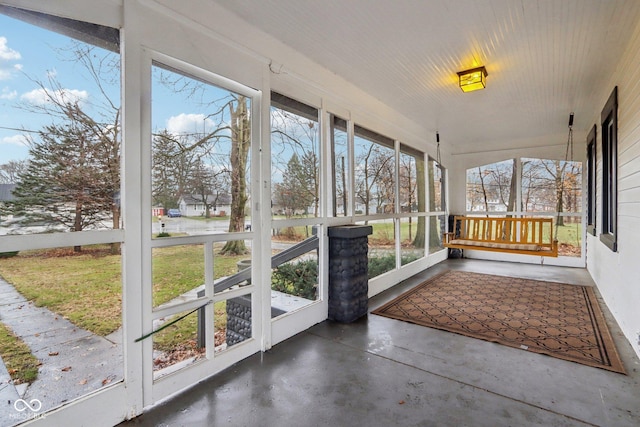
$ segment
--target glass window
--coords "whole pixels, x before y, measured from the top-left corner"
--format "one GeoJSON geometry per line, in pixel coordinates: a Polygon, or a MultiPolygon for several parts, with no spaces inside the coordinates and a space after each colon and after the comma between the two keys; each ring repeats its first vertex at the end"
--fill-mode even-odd
{"type": "Polygon", "coordinates": [[[348,215],[349,209],[349,187],[350,165],[348,153],[348,143],[347,124],[345,120],[335,116],[331,116],[332,163],[333,167],[333,216],[344,216],[348,215]]]}
{"type": "Polygon", "coordinates": [[[516,159],[512,159],[467,170],[466,199],[466,210],[474,212],[499,212],[512,211],[516,210],[516,200],[515,181],[516,177],[517,163],[516,159]]]}
{"type": "Polygon", "coordinates": [[[524,158],[522,158],[522,200],[523,210],[527,212],[581,212],[582,196],[582,166],[581,162],[524,158]]]}
{"type": "Polygon", "coordinates": [[[617,251],[617,108],[618,104],[616,87],[613,91],[603,110],[601,115],[602,119],[602,184],[603,198],[602,215],[602,232],[600,237],[601,241],[613,251],[617,251]]]}
{"type": "Polygon", "coordinates": [[[224,89],[155,61],[152,70],[152,207],[154,236],[182,235],[218,232],[245,231],[249,220],[250,142],[250,118],[251,100],[246,96],[224,89]]]}
{"type": "Polygon", "coordinates": [[[429,158],[429,183],[430,187],[429,212],[436,212],[445,210],[444,194],[444,189],[443,170],[441,165],[436,160],[429,158]]]}
{"type": "Polygon", "coordinates": [[[120,228],[120,77],[119,34],[116,29],[95,26],[95,33],[85,33],[89,24],[20,10],[1,5],[0,11],[56,29],[60,34],[33,26],[0,14],[1,34],[6,44],[0,68],[0,78],[3,82],[0,97],[0,234],[31,234],[120,228]]]}
{"type": "Polygon", "coordinates": [[[391,139],[356,125],[355,129],[354,146],[356,170],[355,175],[356,214],[367,215],[378,213],[395,213],[395,160],[394,141],[391,139]]]}
{"type": "Polygon", "coordinates": [[[425,196],[426,194],[424,176],[424,153],[423,153],[401,144],[400,147],[400,158],[398,175],[399,185],[400,212],[426,212],[425,196]]]}
{"type": "Polygon", "coordinates": [[[401,259],[401,265],[407,264],[425,256],[424,237],[424,226],[419,225],[424,222],[424,217],[407,217],[400,219],[400,237],[401,259]]]}
{"type": "Polygon", "coordinates": [[[290,218],[297,217],[319,217],[320,171],[318,109],[314,108],[280,94],[271,92],[271,143],[272,165],[271,169],[272,185],[272,217],[290,218]]]}
{"type": "Polygon", "coordinates": [[[43,411],[55,408],[123,379],[122,314],[122,258],[118,233],[97,233],[92,231],[121,229],[120,195],[121,135],[119,30],[0,5],[0,181],[0,274],[3,284],[3,312],[0,316],[0,351],[3,363],[9,366],[2,388],[23,384],[38,398],[45,396],[43,411]],[[49,244],[40,233],[67,233],[55,240],[68,246],[41,249],[49,244]],[[7,247],[6,235],[18,235],[11,239],[29,249],[14,251],[7,247]],[[83,363],[80,359],[92,360],[96,363],[83,363]]]}
{"type": "Polygon", "coordinates": [[[587,138],[587,207],[587,224],[588,232],[596,236],[596,214],[597,210],[596,205],[596,194],[597,189],[596,184],[596,163],[597,159],[596,152],[596,139],[597,129],[595,124],[587,138]]]}
{"type": "Polygon", "coordinates": [[[368,239],[369,244],[368,255],[368,275],[369,279],[395,269],[396,267],[396,257],[395,242],[396,238],[395,227],[396,220],[390,218],[385,219],[368,220],[366,225],[372,225],[373,232],[368,239]]]}
{"type": "Polygon", "coordinates": [[[445,221],[445,215],[433,215],[428,217],[430,222],[429,225],[429,254],[434,253],[444,249],[442,241],[443,235],[444,235],[446,222],[445,221]]]}

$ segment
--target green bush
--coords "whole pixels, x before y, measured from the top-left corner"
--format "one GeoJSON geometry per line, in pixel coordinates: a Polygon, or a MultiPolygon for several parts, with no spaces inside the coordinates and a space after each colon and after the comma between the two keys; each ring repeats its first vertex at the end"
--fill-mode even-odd
{"type": "Polygon", "coordinates": [[[10,258],[15,256],[20,252],[18,251],[12,251],[10,252],[0,252],[0,258],[10,258]]]}
{"type": "Polygon", "coordinates": [[[157,237],[160,238],[166,237],[170,237],[170,234],[166,232],[162,232],[158,233],[157,237]]]}
{"type": "Polygon", "coordinates": [[[272,277],[272,289],[278,291],[308,299],[313,300],[317,299],[317,278],[318,274],[317,261],[313,260],[306,260],[293,263],[282,264],[273,270],[272,277]]]}
{"type": "MultiPolygon", "coordinates": [[[[394,254],[388,254],[390,255],[372,257],[368,259],[368,278],[370,279],[391,270],[395,269],[396,265],[396,259],[394,254]]],[[[410,254],[406,255],[403,255],[401,259],[401,265],[407,264],[420,258],[420,256],[416,254],[410,254]]]]}

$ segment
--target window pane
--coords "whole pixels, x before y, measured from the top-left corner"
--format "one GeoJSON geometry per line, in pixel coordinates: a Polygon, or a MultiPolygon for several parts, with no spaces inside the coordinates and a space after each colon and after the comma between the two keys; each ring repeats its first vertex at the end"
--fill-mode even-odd
{"type": "Polygon", "coordinates": [[[245,341],[253,337],[252,322],[252,308],[251,295],[244,295],[239,297],[216,303],[214,307],[214,326],[215,348],[216,352],[223,351],[235,345],[245,341]]]}
{"type": "Polygon", "coordinates": [[[369,277],[370,279],[384,273],[392,270],[396,268],[395,233],[395,223],[393,219],[368,221],[367,225],[371,225],[373,229],[373,234],[369,236],[369,246],[368,259],[369,277]]]}
{"type": "MultiPolygon", "coordinates": [[[[0,34],[3,44],[0,75],[0,256],[0,291],[3,295],[0,307],[0,353],[4,364],[11,366],[1,387],[8,396],[19,396],[16,385],[23,384],[26,395],[39,399],[42,404],[39,415],[123,379],[122,315],[122,287],[120,243],[100,244],[101,233],[86,234],[91,243],[81,246],[7,252],[3,235],[16,233],[27,246],[40,244],[41,240],[29,235],[39,233],[83,231],[120,228],[120,76],[119,33],[117,29],[0,6],[0,34]],[[49,31],[25,22],[32,22],[55,30],[49,31]],[[4,13],[18,17],[26,21],[9,18],[4,13]]],[[[2,417],[3,421],[11,423],[10,417],[2,417]]],[[[13,415],[20,415],[9,405],[13,415]]]]}
{"type": "Polygon", "coordinates": [[[271,168],[272,186],[272,213],[274,217],[317,217],[319,213],[319,200],[320,172],[318,110],[314,108],[278,94],[272,92],[271,123],[271,144],[272,164],[271,168]]]}
{"type": "Polygon", "coordinates": [[[350,172],[349,173],[348,142],[346,121],[337,117],[332,116],[331,128],[333,164],[333,181],[334,189],[333,193],[334,197],[333,204],[334,209],[333,216],[346,216],[348,211],[348,183],[350,172]]]}
{"type": "Polygon", "coordinates": [[[401,265],[407,264],[425,256],[424,239],[424,217],[400,218],[401,248],[401,265]]]}
{"type": "MultiPolygon", "coordinates": [[[[27,24],[0,14],[0,27],[7,44],[4,61],[2,95],[0,99],[0,234],[27,234],[120,228],[120,61],[117,44],[107,44],[110,50],[27,24]]],[[[91,35],[83,33],[84,23],[66,19],[64,27],[54,27],[80,38],[90,40],[91,35]]],[[[55,23],[60,19],[34,13],[33,17],[41,17],[40,22],[55,23]]],[[[102,31],[118,40],[118,30],[97,26],[102,31]]]]}
{"type": "Polygon", "coordinates": [[[354,145],[356,170],[355,169],[356,214],[395,213],[395,152],[393,148],[393,140],[356,126],[354,145]]]}
{"type": "Polygon", "coordinates": [[[154,379],[176,371],[204,358],[206,349],[205,346],[205,340],[199,339],[198,332],[199,321],[201,320],[197,312],[189,314],[184,318],[169,326],[167,326],[172,321],[176,320],[190,312],[187,311],[156,320],[153,325],[154,331],[164,326],[167,327],[153,335],[153,359],[154,379]]]}
{"type": "Polygon", "coordinates": [[[597,128],[595,124],[587,137],[587,220],[588,232],[596,236],[596,216],[597,210],[596,197],[597,193],[596,178],[596,169],[597,155],[596,140],[597,128]]]}
{"type": "Polygon", "coordinates": [[[430,222],[429,231],[429,253],[431,254],[443,249],[442,238],[444,234],[445,230],[445,215],[441,215],[437,216],[432,216],[428,217],[430,222]]]}
{"type": "Polygon", "coordinates": [[[477,167],[467,170],[466,201],[466,211],[497,212],[516,211],[516,191],[511,191],[512,185],[515,186],[516,171],[517,165],[516,159],[505,161],[477,167]]]}
{"type": "Polygon", "coordinates": [[[581,256],[582,239],[582,216],[561,216],[558,222],[557,232],[558,246],[558,255],[562,256],[579,257],[581,256]]]}
{"type": "Polygon", "coordinates": [[[188,299],[195,299],[199,291],[204,289],[205,278],[204,253],[204,245],[199,244],[195,245],[182,245],[159,248],[153,248],[152,253],[153,307],[172,305],[183,302],[188,299]]]}
{"type": "Polygon", "coordinates": [[[5,364],[12,366],[10,373],[13,383],[3,384],[8,392],[16,384],[28,383],[33,396],[42,400],[43,411],[51,409],[123,379],[121,254],[112,254],[110,244],[82,246],[80,253],[70,247],[41,250],[21,251],[10,257],[0,256],[0,291],[4,300],[0,307],[0,353],[5,364]],[[23,343],[24,352],[16,353],[17,343],[23,343]]]}
{"type": "Polygon", "coordinates": [[[319,299],[318,284],[318,241],[312,226],[297,226],[273,230],[272,249],[271,296],[272,317],[296,310],[310,303],[319,299]]]}
{"type": "Polygon", "coordinates": [[[426,212],[425,195],[424,168],[424,154],[405,146],[401,145],[400,150],[400,168],[399,172],[400,208],[401,212],[426,212]]]}
{"type": "Polygon", "coordinates": [[[430,202],[429,211],[431,212],[435,212],[444,210],[444,185],[442,167],[434,159],[429,159],[430,202]]]}
{"type": "Polygon", "coordinates": [[[582,195],[582,162],[522,158],[522,196],[523,210],[529,212],[551,212],[555,211],[566,212],[580,212],[582,195]]]}
{"type": "Polygon", "coordinates": [[[250,118],[251,100],[245,96],[219,87],[155,62],[152,69],[152,197],[153,233],[166,232],[173,235],[236,231],[245,231],[247,227],[247,214],[249,210],[250,156],[250,118]]]}

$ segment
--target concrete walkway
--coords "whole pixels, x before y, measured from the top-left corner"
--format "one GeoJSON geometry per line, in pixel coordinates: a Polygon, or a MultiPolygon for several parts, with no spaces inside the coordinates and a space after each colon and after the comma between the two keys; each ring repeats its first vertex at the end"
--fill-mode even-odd
{"type": "Polygon", "coordinates": [[[36,413],[42,413],[66,402],[89,393],[109,384],[122,380],[123,376],[123,362],[121,332],[116,332],[107,337],[98,336],[86,330],[79,328],[67,320],[43,307],[36,307],[32,302],[28,301],[9,284],[0,278],[0,321],[9,328],[31,348],[31,352],[42,363],[39,369],[38,377],[32,384],[14,386],[3,363],[0,363],[0,427],[12,426],[23,421],[22,416],[31,410],[20,412],[14,407],[16,400],[22,399],[29,403],[36,399],[43,405],[36,413]]]}

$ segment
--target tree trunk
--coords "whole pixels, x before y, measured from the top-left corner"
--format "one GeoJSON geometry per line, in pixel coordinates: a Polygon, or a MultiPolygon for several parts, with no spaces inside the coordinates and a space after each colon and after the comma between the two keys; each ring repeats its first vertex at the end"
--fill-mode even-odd
{"type": "Polygon", "coordinates": [[[485,209],[486,214],[487,212],[487,218],[488,216],[489,210],[487,194],[486,189],[484,183],[483,173],[480,167],[478,167],[479,176],[480,180],[484,203],[485,209]]]}
{"type": "MultiPolygon", "coordinates": [[[[247,199],[246,186],[246,168],[251,138],[250,137],[250,123],[248,115],[246,98],[241,96],[238,100],[237,106],[234,111],[233,104],[230,105],[231,117],[231,133],[232,137],[231,160],[231,196],[232,198],[230,210],[229,232],[239,232],[244,231],[245,221],[245,211],[247,199]]],[[[220,254],[238,255],[248,253],[244,240],[227,241],[220,254]]]]}
{"type": "MultiPolygon", "coordinates": [[[[517,165],[517,160],[514,158],[513,160],[512,173],[510,185],[510,190],[507,209],[508,212],[512,212],[516,210],[517,188],[517,176],[518,172],[517,165]]],[[[507,215],[507,217],[511,217],[513,215],[507,215]]]]}
{"type": "MultiPolygon", "coordinates": [[[[113,202],[112,209],[113,229],[120,229],[120,208],[117,203],[113,202]]],[[[114,242],[110,244],[110,254],[115,255],[119,255],[121,252],[121,242],[114,242]]]]}
{"type": "MultiPolygon", "coordinates": [[[[74,232],[82,231],[82,203],[80,200],[76,200],[75,209],[74,228],[74,232]]],[[[79,253],[77,252],[81,252],[81,246],[74,246],[74,252],[79,253]]]]}

